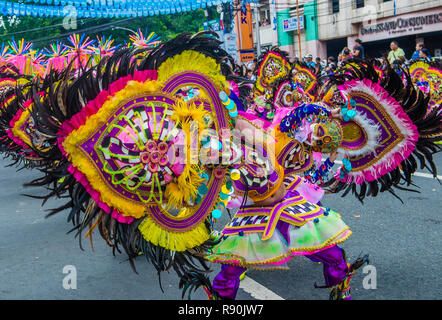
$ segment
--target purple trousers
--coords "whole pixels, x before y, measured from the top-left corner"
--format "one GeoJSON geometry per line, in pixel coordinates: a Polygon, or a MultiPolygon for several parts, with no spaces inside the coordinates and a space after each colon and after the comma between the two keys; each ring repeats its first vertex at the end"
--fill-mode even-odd
{"type": "MultiPolygon", "coordinates": [[[[336,245],[331,247],[310,255],[306,255],[306,257],[315,262],[319,262],[323,264],[323,272],[326,286],[334,286],[340,284],[346,275],[348,270],[348,267],[343,255],[341,248],[336,245]]],[[[221,297],[229,299],[235,299],[240,283],[239,276],[246,270],[245,268],[229,265],[222,265],[220,273],[213,279],[213,288],[221,297]]],[[[277,228],[283,235],[287,240],[287,232],[288,224],[284,223],[278,223],[277,228]]]]}

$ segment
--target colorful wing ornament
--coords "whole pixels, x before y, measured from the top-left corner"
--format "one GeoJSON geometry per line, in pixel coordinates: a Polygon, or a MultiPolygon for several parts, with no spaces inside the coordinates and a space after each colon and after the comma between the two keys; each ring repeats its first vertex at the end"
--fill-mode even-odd
{"type": "Polygon", "coordinates": [[[292,81],[296,84],[302,88],[302,90],[312,98],[316,95],[318,84],[318,80],[316,75],[313,70],[304,63],[297,62],[293,67],[292,72],[292,81]]]}
{"type": "Polygon", "coordinates": [[[346,65],[346,72],[331,79],[332,85],[328,84],[330,89],[324,96],[324,101],[332,108],[341,106],[343,138],[339,152],[347,157],[346,165],[341,167],[327,186],[333,185],[333,190],[337,192],[345,190],[344,196],[351,191],[361,200],[366,196],[375,196],[380,192],[388,191],[394,194],[392,187],[404,189],[401,185],[404,181],[408,186],[412,183],[412,174],[419,168],[427,168],[436,178],[437,172],[436,167],[433,161],[433,154],[439,151],[439,147],[434,143],[440,140],[441,126],[440,105],[427,114],[427,109],[429,98],[411,84],[410,80],[405,87],[397,73],[390,69],[386,70],[383,78],[379,80],[376,71],[369,66],[364,66],[366,70],[361,72],[361,68],[354,70],[351,65],[346,65]]]}
{"type": "Polygon", "coordinates": [[[222,153],[229,144],[221,139],[223,132],[233,129],[238,110],[228,83],[221,71],[221,63],[227,54],[219,48],[219,41],[203,34],[192,36],[182,35],[152,51],[141,60],[132,59],[141,52],[139,48],[127,48],[116,51],[113,55],[103,57],[99,64],[81,74],[67,70],[32,109],[34,125],[48,137],[44,142],[47,149],[39,149],[39,156],[53,161],[56,165],[44,167],[45,176],[28,184],[35,186],[53,186],[47,197],[69,195],[71,202],[51,211],[51,215],[66,209],[70,210],[69,216],[79,237],[83,234],[91,239],[93,230],[97,229],[108,244],[118,251],[121,246],[129,256],[132,266],[134,258],[142,254],[161,272],[174,268],[184,285],[195,274],[210,283],[203,276],[208,269],[203,255],[213,243],[211,236],[214,221],[219,218],[233,192],[228,162],[220,162],[222,153]]]}
{"type": "Polygon", "coordinates": [[[315,96],[317,87],[317,78],[312,70],[303,63],[298,63],[292,66],[288,60],[288,54],[275,47],[268,51],[262,54],[257,63],[256,76],[257,78],[253,88],[253,95],[254,99],[250,105],[248,112],[268,121],[276,121],[275,118],[279,119],[281,113],[287,113],[288,110],[296,107],[303,103],[309,103],[315,100],[315,96]]]}
{"type": "Polygon", "coordinates": [[[432,109],[442,104],[442,67],[439,63],[433,62],[417,61],[410,66],[409,71],[412,82],[416,86],[430,98],[428,109],[428,113],[430,113],[432,109]]]}

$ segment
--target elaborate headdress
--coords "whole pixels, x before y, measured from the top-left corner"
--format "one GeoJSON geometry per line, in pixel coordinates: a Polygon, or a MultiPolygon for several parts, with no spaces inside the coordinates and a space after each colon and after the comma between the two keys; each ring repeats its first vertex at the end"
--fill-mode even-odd
{"type": "Polygon", "coordinates": [[[431,97],[428,105],[428,113],[430,113],[432,109],[442,104],[442,67],[440,63],[434,62],[417,61],[409,67],[409,71],[411,79],[414,85],[418,87],[425,95],[431,97]]]}
{"type": "Polygon", "coordinates": [[[333,185],[334,191],[346,190],[344,195],[351,191],[361,200],[367,195],[377,196],[378,192],[388,191],[394,194],[392,187],[403,189],[400,184],[403,180],[410,186],[412,174],[418,169],[417,161],[418,159],[422,168],[427,168],[436,176],[436,167],[433,162],[432,155],[440,149],[434,142],[440,141],[441,125],[440,106],[436,106],[428,115],[427,110],[429,97],[425,98],[422,92],[414,88],[408,75],[406,87],[397,73],[388,67],[380,81],[375,70],[368,66],[357,68],[347,65],[345,73],[330,79],[335,84],[329,87],[332,92],[327,92],[325,96],[332,97],[341,96],[342,99],[332,99],[326,101],[332,104],[339,100],[343,100],[344,104],[332,105],[336,107],[340,105],[344,120],[342,124],[344,138],[339,150],[348,157],[347,166],[340,168],[334,178],[326,185],[333,185]]]}

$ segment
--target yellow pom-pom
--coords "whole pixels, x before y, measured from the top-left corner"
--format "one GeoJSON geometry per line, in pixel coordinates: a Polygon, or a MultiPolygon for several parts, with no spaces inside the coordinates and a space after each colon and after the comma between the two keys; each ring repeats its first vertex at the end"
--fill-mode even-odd
{"type": "Polygon", "coordinates": [[[239,170],[234,169],[234,170],[231,171],[230,174],[231,179],[235,181],[239,180],[241,177],[239,170]]]}
{"type": "Polygon", "coordinates": [[[221,189],[222,193],[226,194],[226,195],[230,194],[231,190],[231,189],[229,190],[226,185],[223,185],[221,189]]]}

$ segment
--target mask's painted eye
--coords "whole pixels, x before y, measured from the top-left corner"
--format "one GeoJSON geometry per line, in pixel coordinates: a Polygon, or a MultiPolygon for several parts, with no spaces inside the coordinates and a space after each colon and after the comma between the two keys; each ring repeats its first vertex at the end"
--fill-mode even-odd
{"type": "Polygon", "coordinates": [[[325,133],[324,130],[322,126],[317,126],[316,135],[319,138],[323,137],[325,133]]]}

